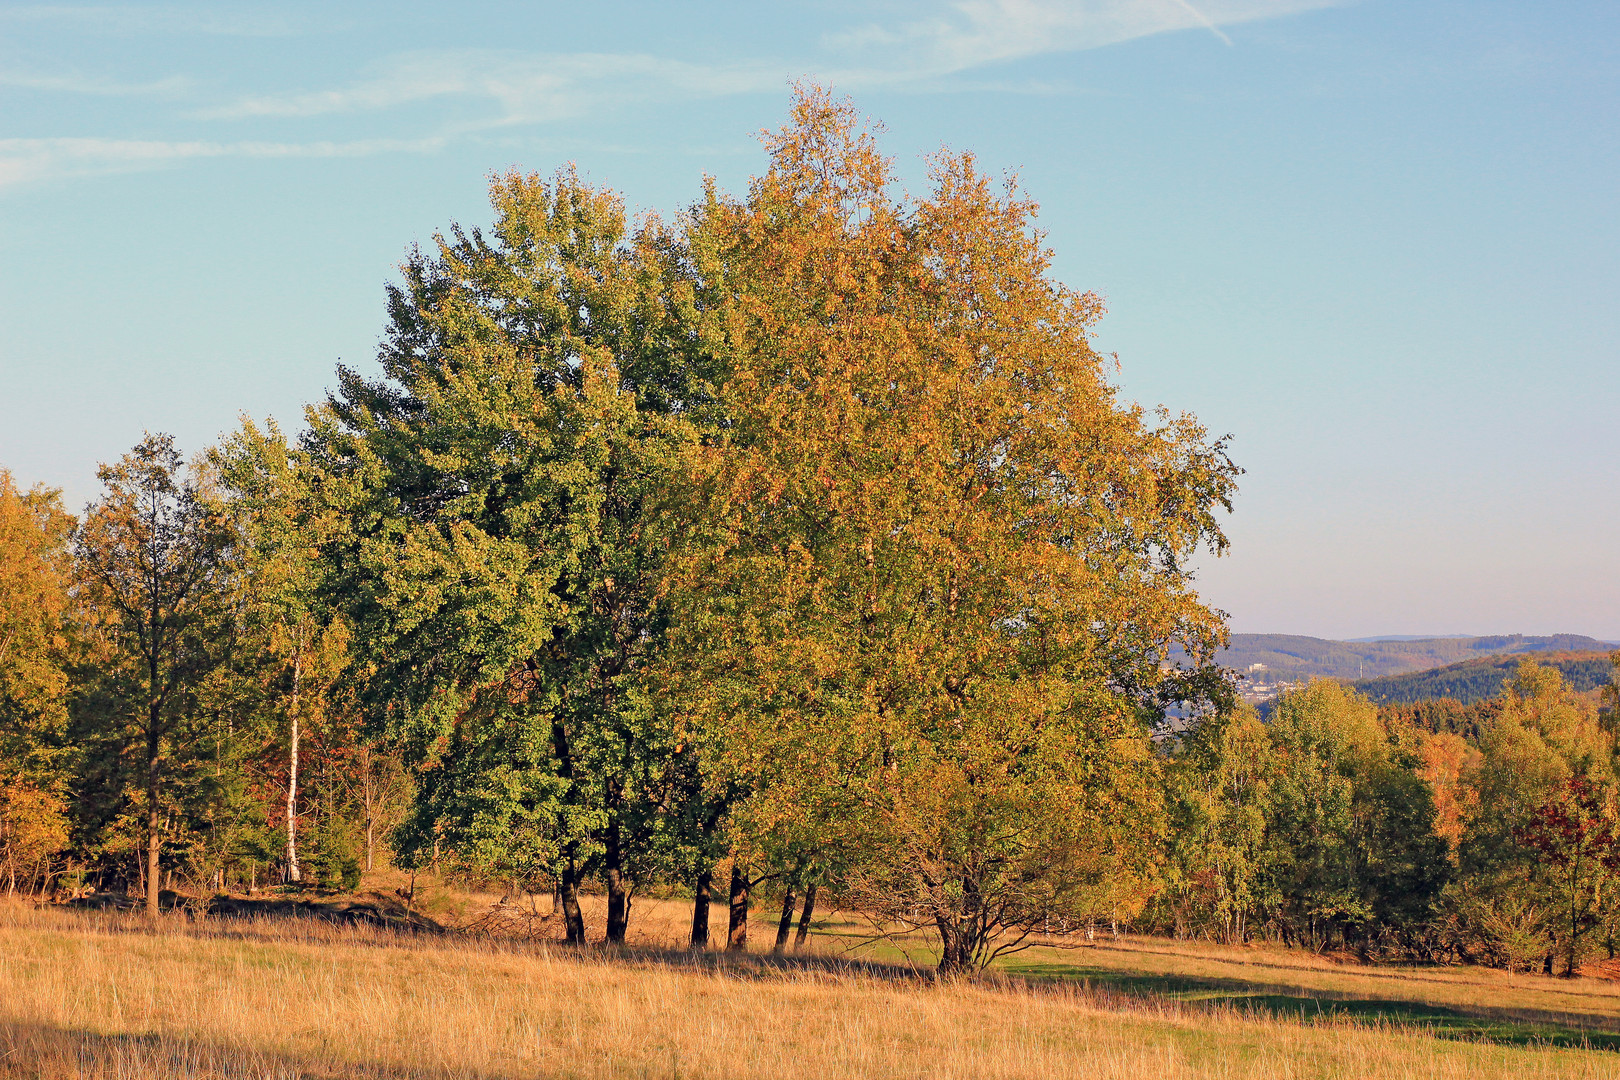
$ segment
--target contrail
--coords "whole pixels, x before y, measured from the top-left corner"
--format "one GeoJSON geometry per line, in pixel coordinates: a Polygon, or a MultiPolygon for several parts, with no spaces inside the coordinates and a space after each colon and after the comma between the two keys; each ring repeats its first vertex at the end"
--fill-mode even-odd
{"type": "Polygon", "coordinates": [[[1178,4],[1191,14],[1213,34],[1227,46],[1233,46],[1231,39],[1220,30],[1217,25],[1196,8],[1187,0],[1174,0],[1178,4]]]}

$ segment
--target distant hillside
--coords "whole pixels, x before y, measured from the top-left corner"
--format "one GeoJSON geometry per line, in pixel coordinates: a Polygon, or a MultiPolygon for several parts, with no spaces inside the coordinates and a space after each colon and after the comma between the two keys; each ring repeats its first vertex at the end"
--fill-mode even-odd
{"type": "Polygon", "coordinates": [[[1231,646],[1219,654],[1217,663],[1244,673],[1256,664],[1264,665],[1263,678],[1268,682],[1292,682],[1319,676],[1355,681],[1438,668],[1488,656],[1550,652],[1603,652],[1612,646],[1581,635],[1556,635],[1548,637],[1504,636],[1346,642],[1299,636],[1267,634],[1233,634],[1231,646]]]}
{"type": "MultiPolygon", "coordinates": [[[[1500,693],[1504,682],[1524,656],[1520,654],[1473,659],[1435,669],[1363,680],[1352,685],[1379,704],[1405,704],[1449,698],[1468,704],[1489,699],[1500,693]]],[[[1535,656],[1538,661],[1563,673],[1566,684],[1578,692],[1591,690],[1611,682],[1613,671],[1607,652],[1549,653],[1535,656]]]]}

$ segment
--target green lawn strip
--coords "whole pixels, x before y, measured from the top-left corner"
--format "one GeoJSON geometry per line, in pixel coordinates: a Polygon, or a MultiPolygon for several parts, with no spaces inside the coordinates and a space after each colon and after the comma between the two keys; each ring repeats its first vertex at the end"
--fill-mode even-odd
{"type": "Polygon", "coordinates": [[[1002,972],[1034,981],[1074,981],[1136,997],[1166,999],[1193,1005],[1222,1006],[1256,1015],[1308,1021],[1337,1019],[1385,1024],[1439,1037],[1517,1046],[1549,1046],[1620,1051],[1620,1032],[1525,1016],[1523,1011],[1483,1006],[1471,1009],[1395,998],[1352,996],[1343,992],[1264,984],[1240,979],[1202,976],[1148,974],[1098,966],[1012,957],[999,966],[1002,972]]]}

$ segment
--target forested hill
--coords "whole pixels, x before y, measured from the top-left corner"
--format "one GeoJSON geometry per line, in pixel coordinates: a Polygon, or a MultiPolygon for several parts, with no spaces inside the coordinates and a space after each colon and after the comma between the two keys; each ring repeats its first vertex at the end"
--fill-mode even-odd
{"type": "MultiPolygon", "coordinates": [[[[1316,676],[1353,680],[1369,680],[1384,676],[1426,671],[1481,658],[1528,653],[1605,653],[1612,645],[1581,635],[1525,636],[1521,635],[1350,642],[1280,634],[1232,634],[1231,646],[1218,655],[1220,665],[1245,673],[1255,664],[1264,665],[1267,680],[1293,682],[1316,676]]],[[[1501,689],[1499,680],[1486,696],[1501,689]]]]}
{"type": "MultiPolygon", "coordinates": [[[[1435,669],[1364,680],[1354,683],[1355,688],[1378,704],[1405,704],[1449,698],[1466,705],[1492,698],[1501,693],[1504,681],[1512,676],[1514,669],[1523,657],[1521,653],[1477,658],[1435,669]]],[[[1608,654],[1603,652],[1547,652],[1536,655],[1538,661],[1561,672],[1568,687],[1576,691],[1590,691],[1611,682],[1614,670],[1608,654]]]]}

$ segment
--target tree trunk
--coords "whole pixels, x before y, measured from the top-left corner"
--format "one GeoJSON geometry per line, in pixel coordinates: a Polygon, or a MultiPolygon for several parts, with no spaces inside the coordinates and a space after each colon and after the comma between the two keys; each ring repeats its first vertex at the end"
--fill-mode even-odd
{"type": "Polygon", "coordinates": [[[559,889],[563,910],[567,944],[583,945],[585,940],[585,927],[578,896],[579,872],[574,860],[570,857],[560,877],[559,889]]]}
{"type": "Polygon", "coordinates": [[[936,925],[940,935],[942,947],[941,957],[937,970],[940,975],[947,976],[959,974],[966,971],[968,967],[968,959],[966,943],[960,928],[951,919],[939,914],[936,918],[936,925]]]}
{"type": "Polygon", "coordinates": [[[1578,942],[1580,930],[1577,902],[1577,895],[1580,867],[1579,854],[1572,860],[1570,880],[1570,933],[1567,953],[1565,977],[1575,978],[1579,947],[1578,942]]]}
{"type": "Polygon", "coordinates": [[[146,743],[147,755],[147,820],[148,842],[146,873],[146,912],[155,917],[159,913],[161,829],[159,801],[160,771],[160,705],[154,701],[151,707],[146,743]]]}
{"type": "Polygon", "coordinates": [[[800,917],[794,944],[794,951],[799,952],[804,950],[808,941],[813,913],[818,890],[818,883],[812,883],[806,889],[803,907],[800,917]]]}
{"type": "Polygon", "coordinates": [[[727,952],[747,952],[747,939],[750,883],[747,867],[738,860],[734,859],[730,878],[729,917],[727,952]]]}
{"type": "Polygon", "coordinates": [[[772,951],[776,955],[780,955],[785,951],[791,932],[796,903],[796,894],[791,884],[785,892],[781,916],[779,922],[776,938],[772,951]]]}
{"type": "Polygon", "coordinates": [[[694,905],[689,947],[696,950],[707,949],[709,942],[709,927],[711,894],[713,879],[713,868],[705,868],[698,875],[694,884],[694,905]]]}
{"type": "Polygon", "coordinates": [[[604,878],[607,891],[607,910],[606,941],[611,944],[623,944],[626,936],[630,905],[630,900],[624,884],[622,865],[622,847],[618,822],[614,821],[607,830],[604,857],[604,878]]]}
{"type": "Polygon", "coordinates": [[[290,883],[298,883],[302,880],[297,855],[296,831],[297,827],[296,808],[298,781],[300,738],[299,716],[304,628],[300,624],[295,649],[292,692],[289,711],[290,728],[289,773],[286,802],[287,859],[287,878],[290,883]]]}

